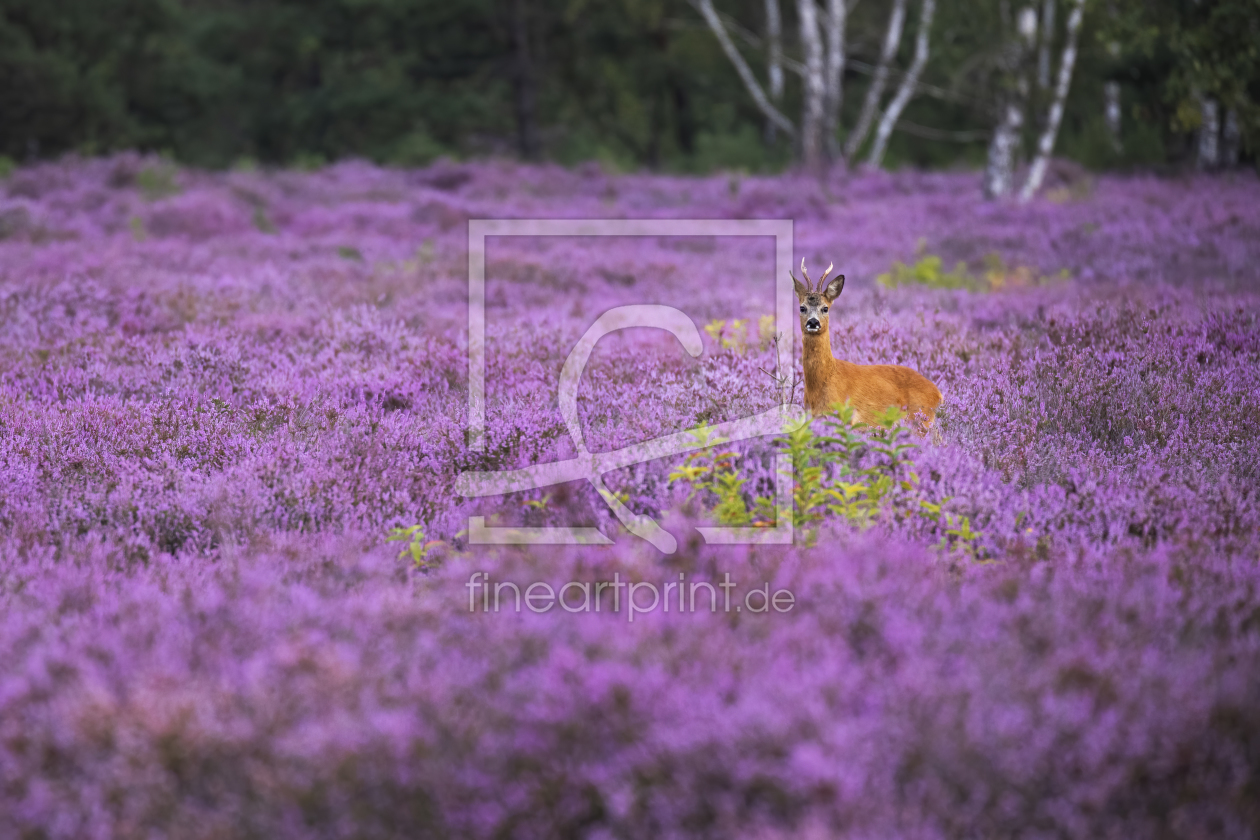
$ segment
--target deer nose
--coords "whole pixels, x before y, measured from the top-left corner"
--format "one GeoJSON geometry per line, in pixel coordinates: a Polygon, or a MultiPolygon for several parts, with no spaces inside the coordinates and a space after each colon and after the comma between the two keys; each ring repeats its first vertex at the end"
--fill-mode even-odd
{"type": "Polygon", "coordinates": [[[806,328],[810,330],[815,330],[819,329],[821,325],[819,320],[815,318],[809,318],[806,322],[806,328]]]}

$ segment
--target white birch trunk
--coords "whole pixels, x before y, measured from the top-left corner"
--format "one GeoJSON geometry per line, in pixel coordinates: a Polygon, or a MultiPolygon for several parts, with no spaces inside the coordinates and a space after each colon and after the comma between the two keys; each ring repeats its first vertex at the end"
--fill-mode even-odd
{"type": "Polygon", "coordinates": [[[914,57],[909,71],[903,78],[894,98],[885,111],[877,128],[874,143],[867,162],[876,167],[880,166],[892,131],[914,92],[920,75],[928,59],[931,27],[935,8],[935,0],[922,0],[914,57]]]}
{"type": "MultiPolygon", "coordinates": [[[[781,106],[784,90],[784,80],[782,46],[782,31],[781,14],[778,0],[765,0],[766,33],[768,46],[767,70],[769,86],[769,99],[777,109],[781,106]]],[[[768,142],[773,143],[775,139],[776,126],[773,120],[767,119],[766,134],[768,142]]]]}
{"type": "Polygon", "coordinates": [[[1008,87],[1003,98],[999,122],[990,141],[984,179],[985,195],[990,198],[1001,198],[1009,195],[1013,189],[1015,159],[1020,143],[1024,120],[1024,105],[1029,90],[1024,66],[1027,50],[1031,47],[1036,34],[1036,14],[1030,5],[1020,10],[1017,23],[1017,37],[1009,44],[1005,63],[1008,87]]]}
{"type": "Polygon", "coordinates": [[[1122,124],[1121,91],[1120,83],[1115,81],[1109,81],[1104,84],[1104,119],[1111,145],[1114,151],[1118,152],[1122,151],[1122,124]]]}
{"type": "Polygon", "coordinates": [[[700,12],[713,32],[724,52],[733,65],[748,91],[763,114],[776,126],[790,136],[796,136],[795,126],[769,101],[745,60],[735,47],[714,8],[711,0],[690,0],[691,4],[700,12]]]}
{"type": "Polygon", "coordinates": [[[990,198],[1000,198],[1009,195],[1013,188],[1013,176],[1015,152],[1023,122],[1023,113],[1019,103],[1012,98],[1005,103],[1002,119],[995,131],[989,147],[985,176],[985,194],[990,198]]]}
{"type": "Polygon", "coordinates": [[[782,31],[781,14],[778,0],[765,0],[766,23],[768,47],[768,65],[769,93],[771,101],[777,105],[782,99],[784,88],[784,82],[782,44],[782,31]]]}
{"type": "Polygon", "coordinates": [[[896,54],[901,39],[907,4],[906,0],[894,0],[878,64],[866,93],[857,123],[847,139],[843,151],[846,159],[851,159],[864,141],[872,123],[887,80],[890,65],[896,54]]]}
{"type": "Polygon", "coordinates": [[[1198,168],[1202,170],[1208,170],[1217,168],[1219,164],[1219,136],[1220,130],[1219,109],[1217,101],[1202,95],[1198,96],[1201,113],[1201,124],[1198,134],[1197,163],[1198,168]]]}
{"type": "Polygon", "coordinates": [[[1054,98],[1044,130],[1039,139],[1037,153],[1027,180],[1020,194],[1020,202],[1027,202],[1041,186],[1062,119],[1066,97],[1070,86],[1077,54],[1077,42],[1083,16],[1084,0],[1075,0],[1067,24],[1067,33],[1054,92],[1054,98]]]}
{"type": "Polygon", "coordinates": [[[797,0],[800,35],[804,56],[804,98],[801,122],[800,143],[802,159],[806,168],[815,174],[822,171],[822,132],[824,117],[824,101],[825,95],[823,51],[818,26],[817,6],[815,0],[797,0]]]}
{"type": "Polygon", "coordinates": [[[843,73],[845,62],[845,36],[847,12],[846,0],[827,0],[825,95],[825,119],[823,128],[828,156],[834,160],[839,154],[837,135],[843,98],[843,73]]]}
{"type": "MultiPolygon", "coordinates": [[[[1118,81],[1111,80],[1104,83],[1104,119],[1113,151],[1117,153],[1122,152],[1122,118],[1121,87],[1118,81]]],[[[1112,41],[1107,46],[1108,53],[1113,65],[1118,62],[1121,52],[1120,42],[1112,41]]],[[[1109,7],[1109,12],[1114,18],[1115,12],[1114,7],[1109,7]]]]}
{"type": "Polygon", "coordinates": [[[1039,42],[1037,81],[1038,88],[1043,91],[1049,89],[1051,82],[1051,54],[1055,29],[1055,19],[1056,5],[1055,0],[1043,0],[1041,24],[1041,34],[1039,42]]]}

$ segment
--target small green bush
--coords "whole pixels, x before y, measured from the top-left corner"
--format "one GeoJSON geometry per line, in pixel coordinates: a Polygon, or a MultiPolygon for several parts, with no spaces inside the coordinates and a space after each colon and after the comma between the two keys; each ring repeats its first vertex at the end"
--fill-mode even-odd
{"type": "MultiPolygon", "coordinates": [[[[981,533],[972,529],[970,520],[944,510],[950,499],[931,503],[922,497],[912,455],[918,445],[911,440],[903,412],[892,406],[868,428],[859,424],[851,404],[835,404],[832,413],[823,417],[824,433],[816,433],[811,422],[793,424],[777,442],[791,458],[794,476],[792,515],[794,527],[803,530],[803,540],[808,546],[817,540],[817,526],[830,519],[841,519],[863,530],[880,521],[903,522],[927,520],[940,536],[939,549],[975,560],[982,560],[981,533]]],[[[684,482],[692,488],[687,502],[699,501],[721,525],[773,527],[777,516],[772,499],[760,495],[749,502],[743,489],[748,479],[737,469],[738,452],[719,449],[723,442],[706,426],[695,433],[704,448],[691,452],[669,476],[671,482],[684,482]]]]}
{"type": "Polygon", "coordinates": [[[175,179],[177,168],[172,164],[163,162],[140,169],[136,176],[136,184],[144,198],[151,201],[157,200],[178,194],[181,190],[175,179]]]}
{"type": "Polygon", "coordinates": [[[943,257],[925,253],[926,243],[921,239],[915,253],[917,260],[912,264],[894,261],[891,271],[877,275],[877,283],[887,289],[905,285],[918,285],[942,289],[965,289],[984,292],[1001,290],[1005,288],[1045,285],[1056,280],[1069,278],[1070,274],[1065,268],[1053,276],[1043,275],[1035,269],[1024,265],[1010,267],[998,253],[989,253],[983,259],[981,273],[973,274],[965,261],[958,261],[951,272],[943,270],[943,257]]]}

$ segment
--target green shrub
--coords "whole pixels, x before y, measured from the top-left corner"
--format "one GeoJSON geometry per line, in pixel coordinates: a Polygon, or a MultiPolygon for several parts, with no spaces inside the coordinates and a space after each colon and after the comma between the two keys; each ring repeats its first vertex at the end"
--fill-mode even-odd
{"type": "Polygon", "coordinates": [[[177,168],[172,164],[164,162],[142,168],[136,175],[136,184],[145,199],[152,201],[178,194],[181,190],[175,179],[177,168]]]}
{"type": "Polygon", "coordinates": [[[878,276],[877,281],[880,285],[890,288],[908,284],[924,285],[935,288],[974,288],[976,284],[975,279],[968,272],[966,262],[958,261],[953,271],[947,272],[942,270],[943,262],[941,257],[934,255],[925,255],[911,266],[899,261],[894,262],[891,271],[878,276]]]}
{"type": "Polygon", "coordinates": [[[900,261],[894,261],[891,271],[877,275],[877,283],[887,289],[905,285],[919,285],[943,289],[964,289],[987,292],[1006,288],[1045,285],[1059,279],[1067,279],[1071,274],[1065,269],[1052,276],[1040,274],[1038,270],[1022,264],[1011,268],[998,253],[989,253],[983,258],[981,272],[974,275],[965,261],[958,261],[951,272],[943,270],[943,257],[925,253],[926,243],[921,239],[916,249],[916,261],[909,265],[900,261]]]}
{"type": "MultiPolygon", "coordinates": [[[[833,413],[820,418],[825,430],[819,435],[809,422],[791,425],[777,442],[791,458],[794,476],[791,516],[806,546],[817,541],[817,526],[836,518],[863,530],[880,521],[894,523],[922,522],[940,536],[939,550],[979,561],[985,556],[979,541],[983,534],[972,529],[969,518],[957,516],[945,509],[950,499],[930,503],[923,496],[911,453],[919,446],[912,440],[902,412],[893,406],[867,427],[857,421],[851,404],[833,405],[833,413]]],[[[684,482],[692,488],[687,502],[699,502],[721,525],[773,527],[777,517],[772,500],[767,497],[746,498],[744,486],[749,479],[738,470],[738,452],[719,449],[723,442],[706,426],[695,433],[704,448],[689,453],[669,477],[671,482],[684,482]]]]}

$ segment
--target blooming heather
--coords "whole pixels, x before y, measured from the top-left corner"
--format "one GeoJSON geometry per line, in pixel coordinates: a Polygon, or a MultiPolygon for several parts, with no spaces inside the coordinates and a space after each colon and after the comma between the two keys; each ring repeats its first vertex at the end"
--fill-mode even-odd
{"type": "MultiPolygon", "coordinates": [[[[349,162],[314,172],[179,172],[156,160],[122,156],[21,167],[0,185],[0,836],[53,838],[676,837],[1253,837],[1260,831],[1260,324],[1260,185],[1252,175],[1180,180],[1106,176],[1021,207],[982,201],[972,173],[685,178],[481,163],[402,172],[349,162]],[[671,336],[644,329],[602,339],[585,372],[577,402],[589,449],[601,451],[772,407],[774,350],[755,328],[773,309],[773,241],[699,238],[490,239],[487,254],[486,448],[467,446],[467,218],[793,218],[797,261],[836,265],[849,279],[832,315],[832,349],[849,361],[910,364],[943,391],[942,443],[914,449],[914,501],[941,505],[948,518],[886,516],[864,530],[831,518],[787,547],[706,546],[696,530],[713,512],[670,477],[678,457],[612,472],[607,486],[679,538],[669,555],[623,531],[585,482],[486,499],[459,497],[458,473],[559,460],[576,454],[554,396],[567,351],[601,311],[626,302],[673,304],[703,325],[747,320],[746,341],[709,329],[704,354],[691,359],[671,336]],[[720,582],[792,592],[791,610],[609,612],[469,612],[469,578],[479,572],[497,582],[720,582]],[[919,252],[1010,272],[996,291],[877,285],[876,276],[919,252]],[[498,548],[466,544],[470,514],[507,526],[598,525],[614,547],[498,548]],[[385,536],[418,523],[431,547],[418,565],[385,536]],[[964,517],[978,535],[964,552],[946,531],[964,517]]],[[[770,490],[772,442],[738,446],[749,497],[770,490]]]]}

